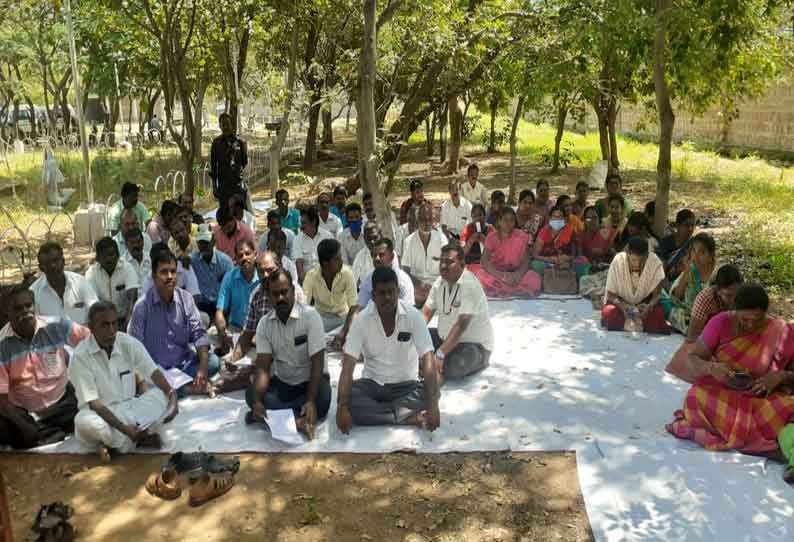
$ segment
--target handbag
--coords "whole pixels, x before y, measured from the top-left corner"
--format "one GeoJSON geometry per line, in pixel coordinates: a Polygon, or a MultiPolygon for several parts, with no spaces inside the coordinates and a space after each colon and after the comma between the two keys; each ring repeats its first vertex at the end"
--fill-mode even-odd
{"type": "MultiPolygon", "coordinates": [[[[571,268],[564,269],[557,266],[544,269],[543,275],[542,286],[544,293],[554,295],[577,295],[579,290],[577,277],[575,271],[571,268]]],[[[559,255],[559,250],[556,254],[559,255]]]]}

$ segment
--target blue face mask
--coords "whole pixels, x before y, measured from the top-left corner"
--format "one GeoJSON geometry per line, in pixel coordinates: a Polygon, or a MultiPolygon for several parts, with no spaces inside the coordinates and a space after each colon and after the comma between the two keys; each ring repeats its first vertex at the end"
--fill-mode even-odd
{"type": "Polygon", "coordinates": [[[348,225],[352,234],[355,235],[359,235],[362,229],[362,221],[360,220],[355,220],[353,221],[348,221],[348,225]]]}
{"type": "Polygon", "coordinates": [[[565,223],[566,222],[562,219],[553,219],[548,222],[550,226],[553,230],[558,231],[564,227],[565,223]]]}

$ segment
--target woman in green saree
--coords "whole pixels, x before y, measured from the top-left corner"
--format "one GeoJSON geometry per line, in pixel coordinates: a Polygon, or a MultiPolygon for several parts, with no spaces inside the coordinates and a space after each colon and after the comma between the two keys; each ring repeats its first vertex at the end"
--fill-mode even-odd
{"type": "Polygon", "coordinates": [[[716,268],[716,243],[710,235],[704,233],[700,233],[692,238],[685,272],[681,273],[670,289],[663,292],[662,303],[668,320],[673,328],[683,334],[687,333],[694,303],[697,296],[709,283],[716,268]]]}

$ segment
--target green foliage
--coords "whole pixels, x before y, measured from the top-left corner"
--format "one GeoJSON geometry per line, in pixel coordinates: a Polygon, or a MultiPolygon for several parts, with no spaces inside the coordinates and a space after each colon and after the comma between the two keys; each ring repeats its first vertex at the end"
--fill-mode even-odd
{"type": "MultiPolygon", "coordinates": [[[[503,147],[509,143],[512,127],[512,120],[510,118],[504,122],[496,124],[494,141],[496,149],[503,147]]],[[[489,148],[491,136],[490,126],[484,126],[479,133],[478,140],[485,150],[489,148]]]]}
{"type": "MultiPolygon", "coordinates": [[[[559,164],[563,170],[567,169],[570,164],[581,164],[582,160],[575,151],[571,141],[568,140],[561,143],[559,158],[559,164]]],[[[554,164],[554,152],[553,148],[542,146],[538,158],[543,167],[552,168],[554,164]]]]}

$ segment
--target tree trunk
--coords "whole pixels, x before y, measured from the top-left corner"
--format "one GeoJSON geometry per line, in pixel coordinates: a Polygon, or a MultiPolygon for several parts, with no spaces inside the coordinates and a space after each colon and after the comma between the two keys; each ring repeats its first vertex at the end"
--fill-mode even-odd
{"type": "Polygon", "coordinates": [[[297,55],[299,31],[297,21],[293,21],[293,25],[291,37],[290,52],[286,85],[287,87],[287,94],[284,106],[284,110],[281,120],[281,128],[274,139],[270,149],[270,159],[269,168],[271,192],[271,196],[275,198],[276,193],[279,189],[280,181],[280,174],[281,152],[287,136],[289,128],[289,122],[295,91],[295,83],[297,67],[297,55]]]}
{"type": "Polygon", "coordinates": [[[565,122],[567,118],[568,110],[567,104],[562,101],[558,107],[556,127],[555,144],[552,168],[550,173],[556,173],[559,171],[560,159],[560,153],[561,141],[564,134],[565,122]]]}
{"type": "Polygon", "coordinates": [[[434,110],[432,117],[425,118],[426,132],[426,153],[429,158],[434,154],[436,125],[437,121],[437,114],[434,110]]]}
{"type": "Polygon", "coordinates": [[[43,64],[41,64],[43,86],[42,86],[45,109],[48,119],[49,130],[51,134],[55,134],[54,116],[53,111],[50,106],[49,94],[48,89],[49,89],[47,73],[46,66],[43,64]]]}
{"type": "Polygon", "coordinates": [[[610,155],[610,159],[608,171],[609,174],[618,174],[620,165],[618,157],[616,123],[617,114],[619,109],[616,98],[612,97],[609,100],[607,110],[607,123],[609,139],[610,155]]]}
{"type": "Polygon", "coordinates": [[[316,161],[318,149],[317,146],[317,132],[321,108],[321,93],[319,89],[315,89],[312,94],[311,99],[311,105],[309,111],[309,123],[308,127],[305,147],[303,167],[306,169],[311,169],[316,161]]]}
{"type": "Polygon", "coordinates": [[[671,102],[669,89],[666,76],[667,22],[672,5],[672,0],[656,0],[654,50],[654,86],[660,126],[659,143],[659,153],[657,165],[657,185],[654,229],[657,235],[661,235],[666,226],[669,214],[669,201],[671,182],[671,160],[672,140],[675,118],[671,102]]]}
{"type": "Polygon", "coordinates": [[[359,173],[364,190],[372,194],[377,221],[384,236],[390,239],[394,239],[392,216],[388,204],[387,198],[379,183],[378,172],[380,165],[380,158],[376,151],[376,129],[375,92],[377,52],[377,0],[364,0],[363,6],[364,12],[364,30],[362,54],[360,64],[359,80],[360,88],[358,95],[359,101],[357,130],[360,134],[358,143],[362,146],[360,154],[364,159],[360,163],[361,169],[359,173]]]}
{"type": "Polygon", "coordinates": [[[508,199],[509,205],[515,205],[517,197],[517,173],[516,169],[517,147],[517,132],[518,126],[523,114],[525,96],[521,95],[518,100],[513,118],[513,123],[511,128],[510,143],[510,168],[511,176],[508,199]]]}
{"type": "Polygon", "coordinates": [[[347,109],[346,111],[345,128],[345,132],[348,133],[350,132],[350,125],[351,115],[352,103],[348,103],[347,109]]]}
{"type": "Polygon", "coordinates": [[[447,155],[447,119],[448,121],[447,105],[445,104],[442,110],[439,121],[439,159],[441,164],[445,163],[447,155]]]}
{"type": "Polygon", "coordinates": [[[463,143],[463,113],[460,107],[458,95],[451,95],[448,99],[448,104],[450,131],[450,143],[447,173],[452,174],[457,173],[459,168],[461,148],[463,143]]]}
{"type": "Polygon", "coordinates": [[[610,163],[610,155],[609,132],[608,121],[606,111],[602,106],[602,98],[600,97],[594,101],[593,106],[597,118],[599,133],[599,142],[603,160],[607,161],[608,166],[610,163]]]}
{"type": "Polygon", "coordinates": [[[496,134],[495,125],[498,108],[498,101],[493,97],[490,102],[490,125],[489,142],[487,150],[488,154],[496,153],[496,134]]]}
{"type": "Polygon", "coordinates": [[[322,109],[322,119],[323,129],[322,144],[327,145],[333,144],[333,130],[332,126],[333,124],[332,109],[331,111],[332,104],[330,104],[322,109]]]}

